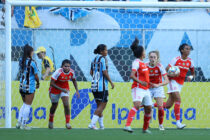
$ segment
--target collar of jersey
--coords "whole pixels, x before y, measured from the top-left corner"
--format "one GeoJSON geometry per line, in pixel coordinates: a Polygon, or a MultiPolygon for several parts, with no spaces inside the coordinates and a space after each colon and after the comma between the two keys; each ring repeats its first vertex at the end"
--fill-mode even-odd
{"type": "Polygon", "coordinates": [[[66,73],[63,71],[63,67],[62,70],[62,72],[66,75],[67,75],[71,72],[71,68],[68,73],[66,73]]]}

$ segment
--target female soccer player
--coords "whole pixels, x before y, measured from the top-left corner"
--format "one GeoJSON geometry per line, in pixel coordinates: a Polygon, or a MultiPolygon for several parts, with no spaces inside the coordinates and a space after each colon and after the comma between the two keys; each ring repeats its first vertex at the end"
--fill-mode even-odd
{"type": "Polygon", "coordinates": [[[148,69],[146,65],[143,61],[145,57],[145,51],[143,47],[138,45],[139,44],[139,40],[136,38],[134,42],[132,43],[131,48],[136,58],[133,62],[132,65],[132,71],[130,77],[133,81],[132,88],[132,95],[134,107],[129,112],[126,124],[124,128],[124,131],[133,132],[133,131],[130,126],[132,121],[135,116],[136,113],[139,109],[142,103],[143,106],[144,104],[144,112],[145,110],[144,118],[143,133],[151,133],[148,129],[149,125],[149,121],[151,117],[152,102],[149,90],[149,73],[148,69]]]}
{"type": "Polygon", "coordinates": [[[78,97],[78,99],[80,95],[78,89],[77,83],[74,72],[70,67],[70,60],[66,59],[62,61],[62,63],[61,68],[57,69],[53,74],[51,78],[50,86],[49,90],[51,102],[52,104],[50,109],[49,120],[49,126],[47,126],[51,129],[53,129],[53,122],[54,114],[57,108],[59,99],[61,98],[64,106],[64,109],[66,121],[66,127],[67,129],[71,129],[70,120],[70,116],[69,97],[69,93],[70,91],[68,81],[71,80],[72,80],[74,86],[78,97]]]}
{"type": "Polygon", "coordinates": [[[111,80],[108,73],[108,63],[106,58],[107,54],[107,49],[106,45],[102,44],[101,44],[97,46],[98,47],[94,50],[94,54],[97,54],[97,56],[96,56],[91,64],[91,67],[90,74],[93,78],[92,79],[91,87],[95,100],[97,104],[97,109],[96,109],[92,118],[91,122],[88,127],[91,129],[97,130],[98,129],[96,126],[96,122],[99,121],[100,129],[104,129],[103,118],[103,111],[105,108],[108,101],[108,82],[110,82],[113,90],[114,86],[114,85],[111,80]]]}
{"type": "Polygon", "coordinates": [[[17,125],[16,123],[16,128],[21,129],[29,130],[30,128],[26,126],[26,123],[28,119],[30,111],[30,108],[34,98],[34,95],[36,88],[40,88],[39,87],[38,68],[35,62],[32,58],[33,54],[33,49],[31,46],[27,45],[25,45],[23,55],[19,62],[20,70],[20,82],[19,89],[23,102],[23,104],[21,108],[20,109],[18,120],[17,125]]]}
{"type": "Polygon", "coordinates": [[[146,63],[147,66],[149,70],[150,85],[150,89],[151,97],[155,99],[157,104],[158,110],[159,128],[159,130],[164,130],[163,124],[164,114],[163,102],[163,98],[165,98],[165,96],[163,86],[168,84],[169,82],[165,69],[162,64],[159,63],[159,59],[160,59],[158,51],[153,51],[149,52],[149,63],[146,63]],[[163,77],[164,81],[162,83],[162,79],[163,77]]]}
{"type": "Polygon", "coordinates": [[[179,56],[173,59],[172,60],[168,66],[167,65],[166,71],[168,71],[171,66],[178,66],[180,70],[180,74],[168,73],[169,79],[168,90],[169,97],[166,103],[166,108],[171,108],[175,102],[174,109],[174,110],[176,121],[176,125],[178,129],[182,129],[187,126],[185,124],[181,124],[180,119],[180,110],[181,98],[180,94],[182,86],[183,86],[186,75],[189,69],[190,69],[191,73],[191,76],[188,76],[186,80],[191,81],[195,75],[194,66],[192,59],[188,57],[190,54],[191,49],[192,51],[192,47],[187,44],[182,44],[181,46],[180,44],[179,50],[181,54],[181,56],[179,56]]]}

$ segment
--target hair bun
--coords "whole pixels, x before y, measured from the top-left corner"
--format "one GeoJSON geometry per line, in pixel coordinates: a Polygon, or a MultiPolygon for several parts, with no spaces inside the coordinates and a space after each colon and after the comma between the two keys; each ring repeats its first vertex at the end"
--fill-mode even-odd
{"type": "Polygon", "coordinates": [[[94,54],[98,54],[99,52],[98,48],[94,49],[94,54]]]}
{"type": "Polygon", "coordinates": [[[133,52],[136,48],[137,49],[139,42],[138,38],[135,38],[135,39],[132,44],[130,48],[132,49],[133,52]]]}

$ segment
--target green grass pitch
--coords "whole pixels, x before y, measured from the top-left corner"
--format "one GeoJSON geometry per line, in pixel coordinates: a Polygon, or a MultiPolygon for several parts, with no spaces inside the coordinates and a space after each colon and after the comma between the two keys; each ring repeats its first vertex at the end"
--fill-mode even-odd
{"type": "Polygon", "coordinates": [[[35,128],[31,130],[20,130],[16,129],[12,128],[14,129],[0,129],[0,140],[208,140],[210,136],[210,129],[185,129],[181,130],[173,129],[167,129],[164,131],[160,131],[157,129],[151,129],[152,133],[153,134],[143,134],[141,129],[134,129],[134,132],[132,133],[125,132],[121,129],[110,129],[100,130],[78,129],[74,129],[70,130],[64,129],[54,129],[50,130],[45,128],[35,128]]]}

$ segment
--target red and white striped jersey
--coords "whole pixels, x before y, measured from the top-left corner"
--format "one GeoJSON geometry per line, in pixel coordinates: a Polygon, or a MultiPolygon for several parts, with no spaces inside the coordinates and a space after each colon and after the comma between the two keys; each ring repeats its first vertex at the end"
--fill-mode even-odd
{"type": "Polygon", "coordinates": [[[180,57],[182,56],[179,56],[173,59],[172,60],[169,65],[169,67],[174,66],[178,66],[180,70],[180,75],[177,77],[169,77],[170,80],[174,80],[178,83],[182,85],[184,84],[184,81],[187,73],[189,69],[192,71],[194,71],[194,64],[191,58],[188,57],[186,60],[184,60],[180,57]]]}
{"type": "MultiPolygon", "coordinates": [[[[52,75],[51,80],[54,80],[56,85],[62,88],[64,88],[68,90],[69,90],[69,86],[68,81],[73,80],[71,79],[75,79],[75,75],[73,70],[71,68],[70,71],[68,73],[64,73],[62,68],[60,68],[56,70],[52,75]]],[[[54,87],[50,86],[49,90],[50,92],[51,93],[56,94],[60,94],[62,91],[54,87]]]]}
{"type": "Polygon", "coordinates": [[[139,59],[135,59],[132,64],[132,71],[136,71],[136,72],[135,76],[140,80],[148,83],[148,87],[147,85],[146,87],[135,81],[134,81],[132,85],[132,89],[137,87],[140,88],[145,89],[145,90],[149,88],[149,72],[147,67],[146,64],[139,59]]]}
{"type": "Polygon", "coordinates": [[[149,72],[149,78],[151,83],[157,84],[162,83],[162,77],[166,75],[167,75],[166,71],[162,64],[158,63],[157,65],[153,67],[149,65],[149,62],[145,64],[147,65],[149,72]]]}

